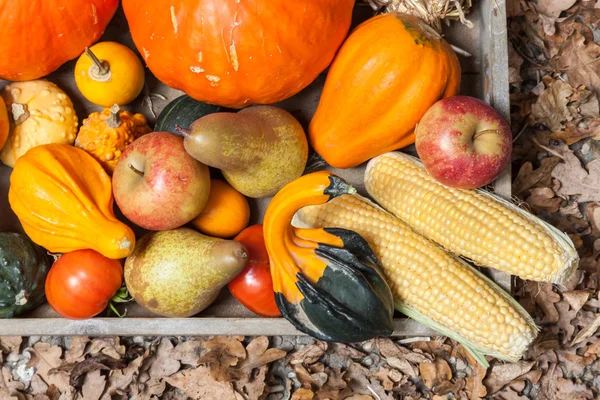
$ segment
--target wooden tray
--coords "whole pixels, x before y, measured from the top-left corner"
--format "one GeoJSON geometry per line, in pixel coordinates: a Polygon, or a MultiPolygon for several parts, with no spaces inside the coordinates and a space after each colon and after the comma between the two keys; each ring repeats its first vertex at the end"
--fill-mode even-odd
{"type": "MultiPolygon", "coordinates": [[[[0,335],[125,335],[303,335],[283,318],[268,319],[260,317],[247,310],[230,295],[227,289],[223,289],[219,297],[209,308],[193,318],[177,319],[157,317],[134,303],[127,304],[127,316],[121,319],[99,317],[87,320],[73,321],[61,318],[46,304],[19,318],[0,320],[0,335]]],[[[448,41],[471,54],[471,57],[459,56],[463,72],[461,93],[481,98],[496,108],[508,121],[509,115],[508,65],[505,4],[504,0],[478,0],[468,18],[474,26],[470,29],[455,21],[445,32],[448,41]]],[[[152,106],[140,96],[128,109],[145,114],[151,123],[168,102],[183,93],[161,84],[147,69],[147,84],[152,106]]],[[[314,113],[325,77],[324,72],[310,86],[294,97],[277,105],[294,113],[305,128],[314,113]]],[[[81,121],[88,113],[101,109],[84,100],[76,88],[73,79],[73,60],[47,78],[66,91],[73,101],[81,121]]],[[[21,227],[9,207],[7,197],[10,169],[0,163],[0,231],[20,231],[21,227]]],[[[119,10],[101,40],[119,41],[134,48],[123,12],[119,10]]],[[[433,331],[399,315],[395,322],[395,336],[422,336],[437,335],[433,331]]],[[[364,166],[346,170],[329,169],[346,179],[364,193],[363,176],[364,166]]],[[[496,193],[505,197],[510,197],[510,171],[506,170],[494,185],[496,193]]],[[[260,221],[269,199],[251,202],[253,224],[260,221]]],[[[483,271],[509,292],[510,288],[510,276],[494,271],[483,271]]],[[[373,15],[369,6],[356,5],[353,26],[373,15]]],[[[0,80],[0,88],[8,82],[0,80]]]]}

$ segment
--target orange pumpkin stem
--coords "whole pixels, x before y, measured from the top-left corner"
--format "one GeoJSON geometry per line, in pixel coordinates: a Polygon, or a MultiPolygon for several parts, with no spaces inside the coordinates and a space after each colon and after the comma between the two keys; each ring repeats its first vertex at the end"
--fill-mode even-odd
{"type": "Polygon", "coordinates": [[[98,79],[103,77],[109,74],[110,70],[109,66],[107,62],[99,59],[95,55],[90,49],[86,47],[84,51],[87,56],[93,61],[94,65],[90,68],[90,72],[93,78],[98,79]],[[94,66],[97,68],[93,68],[94,66]]]}
{"type": "Polygon", "coordinates": [[[115,129],[119,127],[121,124],[120,116],[119,111],[120,113],[120,107],[116,104],[114,104],[110,109],[110,115],[106,122],[108,126],[115,129]]]}
{"type": "Polygon", "coordinates": [[[136,168],[131,164],[128,164],[128,167],[137,174],[142,177],[144,176],[144,173],[136,168]]]}

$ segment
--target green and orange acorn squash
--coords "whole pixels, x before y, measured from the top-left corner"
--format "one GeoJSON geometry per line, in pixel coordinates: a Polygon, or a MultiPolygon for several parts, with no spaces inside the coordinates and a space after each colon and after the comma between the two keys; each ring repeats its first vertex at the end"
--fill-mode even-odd
{"type": "Polygon", "coordinates": [[[297,329],[321,340],[345,342],[358,342],[381,336],[389,336],[393,331],[394,302],[391,290],[386,282],[378,260],[365,240],[355,232],[343,229],[295,229],[291,223],[294,215],[300,208],[311,205],[323,204],[340,195],[355,192],[353,188],[335,175],[323,171],[309,174],[299,178],[286,185],[274,198],[267,209],[263,227],[266,247],[270,259],[276,302],[280,311],[297,329]]]}
{"type": "Polygon", "coordinates": [[[45,299],[45,280],[50,267],[49,260],[44,250],[21,233],[2,232],[0,236],[0,318],[11,318],[41,305],[45,299]]]}

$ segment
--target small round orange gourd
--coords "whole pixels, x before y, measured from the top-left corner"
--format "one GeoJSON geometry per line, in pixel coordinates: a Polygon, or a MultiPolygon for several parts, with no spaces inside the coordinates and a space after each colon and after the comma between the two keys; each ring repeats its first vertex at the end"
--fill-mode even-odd
{"type": "Polygon", "coordinates": [[[78,135],[75,141],[75,146],[80,148],[91,154],[103,167],[108,174],[112,175],[114,168],[124,149],[136,139],[152,131],[151,130],[144,115],[140,114],[133,114],[128,111],[121,111],[118,105],[114,104],[111,108],[107,108],[100,112],[91,113],[83,122],[78,135]]]}
{"type": "Polygon", "coordinates": [[[452,49],[435,31],[419,18],[399,13],[387,13],[372,18],[359,25],[350,35],[339,51],[330,68],[318,106],[309,128],[309,140],[314,149],[332,166],[338,168],[354,167],[373,157],[415,143],[414,128],[428,108],[439,99],[456,95],[460,88],[461,72],[458,58],[452,49]]]}
{"type": "Polygon", "coordinates": [[[134,232],[114,216],[111,180],[102,167],[93,157],[81,149],[65,144],[48,144],[35,147],[18,159],[10,177],[9,200],[10,206],[20,221],[26,233],[32,241],[52,252],[63,253],[83,249],[92,249],[109,258],[118,259],[127,257],[133,250],[135,243],[134,232]]]}

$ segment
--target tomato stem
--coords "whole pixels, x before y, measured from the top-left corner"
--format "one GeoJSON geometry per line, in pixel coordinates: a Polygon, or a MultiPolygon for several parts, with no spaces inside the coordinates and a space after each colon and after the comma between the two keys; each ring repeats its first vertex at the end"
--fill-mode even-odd
{"type": "Polygon", "coordinates": [[[109,303],[109,308],[117,317],[122,318],[126,315],[126,311],[122,314],[116,309],[115,304],[118,303],[125,303],[130,302],[134,299],[129,293],[126,286],[124,286],[119,289],[111,299],[109,303]]]}

